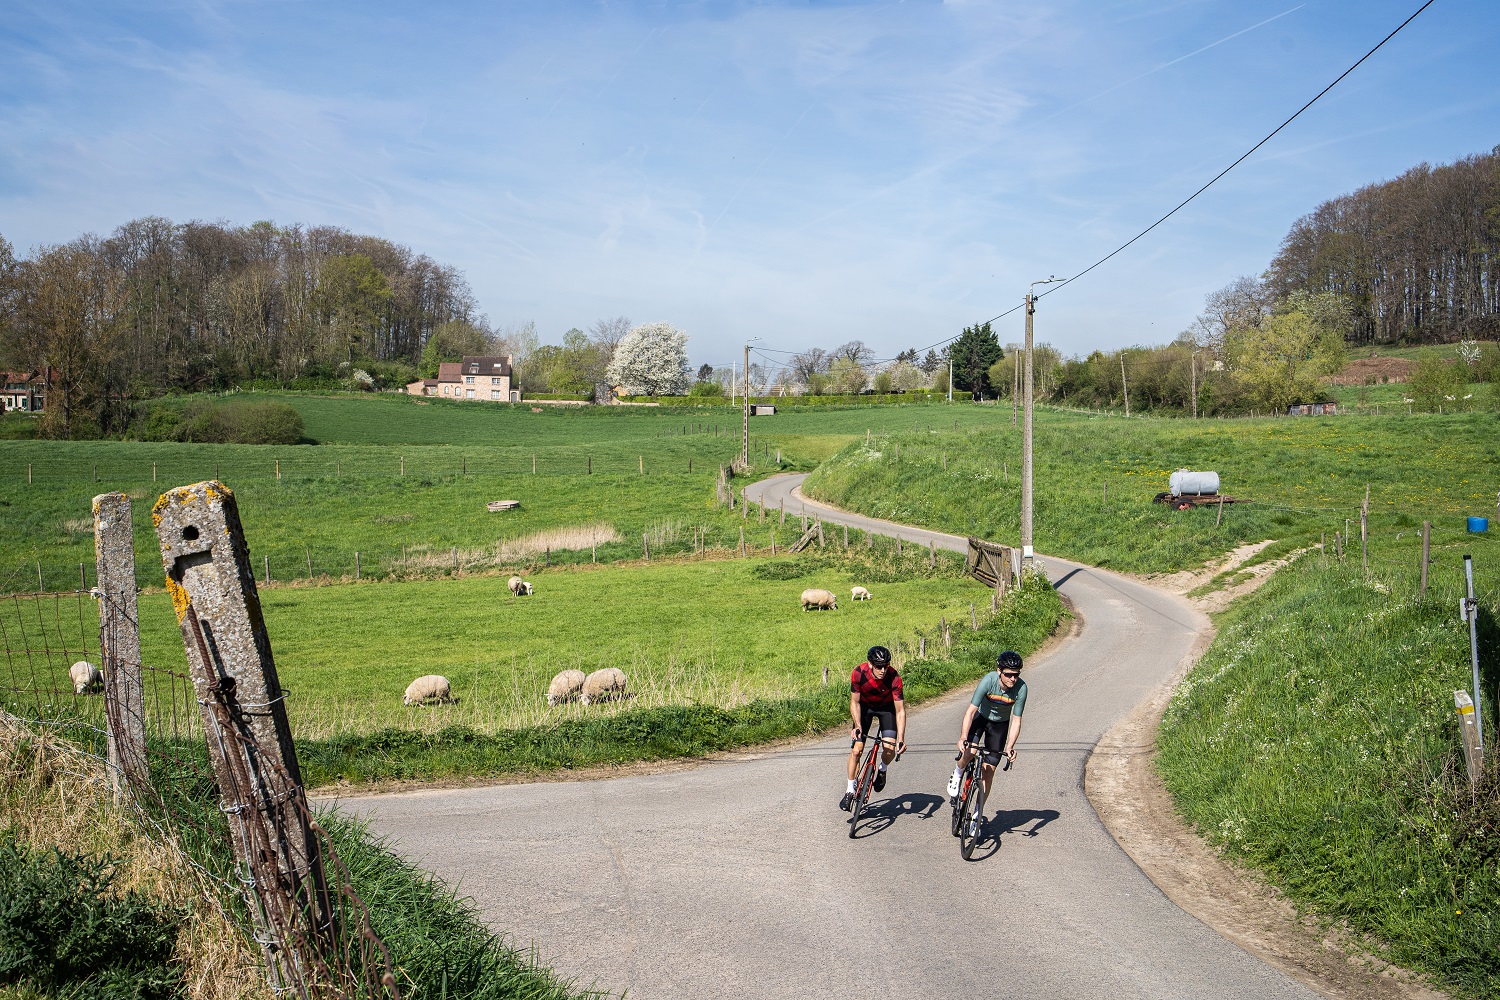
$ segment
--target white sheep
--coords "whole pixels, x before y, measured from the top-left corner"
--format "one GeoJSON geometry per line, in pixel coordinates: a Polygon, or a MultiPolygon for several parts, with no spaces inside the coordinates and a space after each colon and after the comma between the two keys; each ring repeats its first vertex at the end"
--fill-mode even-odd
{"type": "Polygon", "coordinates": [[[547,704],[551,706],[577,700],[582,692],[587,677],[582,670],[568,669],[560,672],[551,680],[546,696],[547,704]]]}
{"type": "Polygon", "coordinates": [[[524,596],[533,594],[533,588],[531,583],[527,582],[518,576],[512,576],[507,583],[507,587],[514,596],[524,596]]]}
{"type": "Polygon", "coordinates": [[[851,591],[853,601],[859,601],[863,600],[867,601],[871,599],[872,595],[865,587],[859,586],[854,586],[851,591]]]}
{"type": "Polygon", "coordinates": [[[103,678],[100,669],[95,665],[86,661],[77,661],[70,667],[69,675],[74,687],[76,694],[95,693],[103,689],[103,678]]]}
{"type": "Polygon", "coordinates": [[[625,698],[627,681],[625,673],[617,668],[603,668],[588,675],[583,682],[580,700],[583,705],[625,698]]]}
{"type": "Polygon", "coordinates": [[[802,592],[801,599],[801,606],[803,610],[836,610],[836,596],[830,591],[823,589],[807,589],[802,592]]]}
{"type": "Polygon", "coordinates": [[[443,704],[456,702],[451,693],[451,688],[447,678],[440,675],[425,675],[417,678],[406,688],[402,704],[409,706],[431,703],[443,704]]]}

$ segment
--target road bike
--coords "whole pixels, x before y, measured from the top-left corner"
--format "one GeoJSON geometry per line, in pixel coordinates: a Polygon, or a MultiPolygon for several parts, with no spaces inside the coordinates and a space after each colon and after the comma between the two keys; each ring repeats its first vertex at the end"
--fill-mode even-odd
{"type": "MultiPolygon", "coordinates": [[[[1003,770],[1008,770],[1011,764],[1009,757],[986,750],[983,744],[965,740],[964,745],[971,755],[961,775],[959,791],[952,804],[951,833],[960,839],[960,848],[963,859],[969,861],[980,838],[985,793],[983,777],[983,763],[995,765],[1004,757],[1003,770]]],[[[963,759],[961,753],[955,756],[955,760],[963,759]]]]}
{"type": "MultiPolygon", "coordinates": [[[[856,828],[859,817],[872,791],[882,751],[887,746],[896,747],[896,740],[882,736],[866,737],[866,746],[862,759],[856,769],[856,781],[855,796],[850,805],[849,836],[852,840],[856,835],[856,828]]],[[[897,753],[895,760],[900,760],[900,754],[897,753]]]]}

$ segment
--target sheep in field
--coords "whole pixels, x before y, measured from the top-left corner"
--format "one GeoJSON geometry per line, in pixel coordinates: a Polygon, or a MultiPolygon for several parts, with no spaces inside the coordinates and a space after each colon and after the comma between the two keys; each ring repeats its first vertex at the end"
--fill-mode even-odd
{"type": "Polygon", "coordinates": [[[507,583],[507,587],[514,596],[522,596],[531,595],[534,591],[531,583],[524,581],[520,576],[512,576],[507,583]]]}
{"type": "Polygon", "coordinates": [[[103,688],[103,679],[100,669],[95,665],[86,661],[78,661],[71,666],[69,673],[76,694],[95,693],[103,688]]]}
{"type": "Polygon", "coordinates": [[[547,704],[551,706],[577,700],[581,694],[587,677],[583,671],[574,669],[569,669],[560,672],[551,680],[546,696],[547,704]]]}
{"type": "Polygon", "coordinates": [[[588,675],[583,683],[580,700],[583,705],[587,705],[626,697],[626,674],[617,668],[603,668],[588,675]]]}
{"type": "Polygon", "coordinates": [[[409,706],[433,703],[441,704],[454,703],[458,700],[452,696],[448,679],[440,675],[425,675],[415,679],[406,689],[403,700],[404,705],[409,706]]]}
{"type": "Polygon", "coordinates": [[[832,592],[822,589],[806,589],[801,596],[801,606],[803,610],[836,610],[836,597],[832,592]]]}
{"type": "Polygon", "coordinates": [[[867,589],[861,586],[854,586],[851,591],[853,600],[858,601],[863,600],[867,601],[871,599],[872,595],[867,589]]]}

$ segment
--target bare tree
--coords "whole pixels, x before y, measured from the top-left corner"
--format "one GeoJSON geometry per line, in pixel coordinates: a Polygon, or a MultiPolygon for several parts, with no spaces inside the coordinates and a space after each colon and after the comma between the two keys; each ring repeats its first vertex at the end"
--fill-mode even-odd
{"type": "Polygon", "coordinates": [[[807,385],[814,376],[826,373],[831,359],[827,352],[820,348],[812,348],[807,351],[791,356],[789,367],[792,377],[800,384],[807,385]]]}
{"type": "Polygon", "coordinates": [[[833,350],[830,355],[830,362],[842,359],[846,360],[857,366],[863,367],[874,358],[874,351],[861,340],[856,339],[842,344],[833,350]]]}

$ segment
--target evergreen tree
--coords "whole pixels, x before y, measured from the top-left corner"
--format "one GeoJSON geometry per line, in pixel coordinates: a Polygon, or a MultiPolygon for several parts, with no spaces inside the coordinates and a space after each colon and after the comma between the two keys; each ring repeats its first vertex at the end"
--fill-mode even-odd
{"type": "Polygon", "coordinates": [[[970,392],[974,401],[979,401],[988,385],[988,374],[990,367],[1003,358],[1004,353],[990,324],[986,323],[965,328],[960,336],[950,347],[953,364],[953,388],[970,392]]]}

